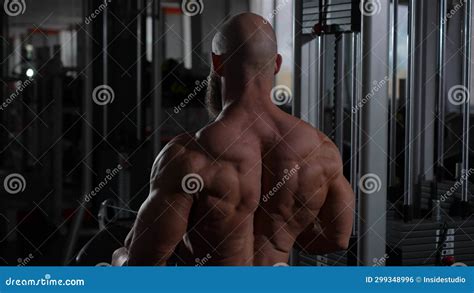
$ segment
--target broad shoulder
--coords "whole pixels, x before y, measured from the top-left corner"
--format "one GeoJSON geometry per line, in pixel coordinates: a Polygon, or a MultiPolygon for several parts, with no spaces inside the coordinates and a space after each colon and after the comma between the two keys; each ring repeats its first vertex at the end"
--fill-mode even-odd
{"type": "Polygon", "coordinates": [[[166,179],[177,179],[187,174],[197,172],[205,166],[207,159],[203,152],[196,145],[196,139],[194,135],[185,133],[178,136],[173,139],[163,148],[154,161],[151,174],[151,181],[164,177],[166,179]]]}
{"type": "Polygon", "coordinates": [[[301,167],[314,168],[318,169],[323,168],[328,175],[342,170],[342,161],[339,149],[329,137],[322,132],[306,122],[293,116],[285,121],[282,133],[285,141],[285,145],[288,145],[291,150],[291,153],[297,153],[301,160],[301,167]]]}
{"type": "Polygon", "coordinates": [[[325,174],[327,179],[339,177],[337,176],[343,173],[343,164],[341,156],[340,151],[333,141],[323,133],[318,131],[319,141],[311,147],[313,148],[309,154],[305,158],[305,163],[304,165],[308,168],[318,168],[322,169],[321,171],[325,174]]]}
{"type": "Polygon", "coordinates": [[[336,159],[339,157],[339,150],[328,136],[308,123],[296,117],[286,114],[283,118],[278,120],[277,124],[280,130],[282,140],[293,149],[298,152],[299,155],[304,157],[311,156],[325,156],[332,157],[336,159]]]}

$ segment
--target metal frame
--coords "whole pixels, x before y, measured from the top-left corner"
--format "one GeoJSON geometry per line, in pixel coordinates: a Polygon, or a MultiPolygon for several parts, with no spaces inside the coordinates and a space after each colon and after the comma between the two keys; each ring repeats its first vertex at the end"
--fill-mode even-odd
{"type": "Polygon", "coordinates": [[[183,15],[182,17],[183,35],[183,60],[185,68],[190,69],[192,68],[193,64],[193,59],[192,32],[192,23],[191,21],[192,17],[190,16],[183,15]]]}
{"type": "MultiPolygon", "coordinates": [[[[61,221],[61,215],[63,200],[63,195],[64,191],[63,184],[64,171],[63,166],[63,144],[62,139],[58,139],[53,148],[53,153],[52,160],[53,166],[52,170],[53,174],[54,200],[52,204],[52,218],[55,225],[60,225],[61,221]]],[[[53,89],[52,90],[54,98],[54,122],[52,130],[54,138],[60,138],[62,134],[63,128],[63,81],[61,75],[55,75],[50,80],[53,89]]]]}
{"type": "MultiPolygon", "coordinates": [[[[388,88],[380,88],[364,105],[361,109],[361,128],[360,175],[372,174],[380,179],[381,187],[370,194],[361,189],[358,207],[359,212],[358,259],[360,265],[372,265],[374,257],[379,259],[385,255],[386,237],[386,210],[387,188],[387,160],[381,159],[386,157],[386,151],[388,147],[388,127],[386,123],[388,119],[388,88]]],[[[372,82],[388,75],[388,68],[379,64],[388,64],[388,55],[389,7],[389,1],[378,1],[372,5],[380,7],[380,12],[372,16],[363,15],[362,20],[362,96],[367,96],[371,91],[373,86],[372,82]]],[[[377,0],[366,0],[366,2],[373,2],[377,0]]]]}
{"type": "Polygon", "coordinates": [[[347,79],[345,70],[346,66],[345,54],[349,39],[350,35],[347,33],[341,33],[336,39],[336,49],[335,53],[339,58],[336,59],[336,73],[335,71],[336,80],[334,97],[335,105],[334,103],[335,111],[335,127],[334,132],[335,144],[338,146],[341,156],[343,156],[343,146],[344,126],[343,122],[344,118],[344,106],[346,99],[346,81],[347,79]]]}
{"type": "Polygon", "coordinates": [[[398,4],[399,0],[393,0],[393,9],[391,21],[392,33],[392,71],[391,76],[392,84],[390,106],[390,121],[389,128],[390,126],[389,137],[389,155],[391,159],[389,165],[389,186],[394,186],[396,179],[396,164],[394,161],[397,156],[396,149],[396,137],[397,123],[396,119],[398,107],[397,98],[397,87],[398,61],[397,57],[398,49],[397,51],[398,41],[398,4]]]}
{"type": "MultiPolygon", "coordinates": [[[[360,99],[361,88],[359,84],[360,76],[359,64],[360,60],[360,50],[361,46],[359,33],[353,33],[351,42],[352,52],[351,61],[352,59],[352,64],[351,79],[352,77],[351,90],[352,107],[351,116],[351,152],[350,175],[351,184],[355,197],[355,202],[358,203],[359,199],[359,190],[358,186],[359,176],[359,161],[360,139],[361,134],[360,127],[360,111],[357,110],[357,104],[360,99]]],[[[358,230],[358,212],[357,209],[354,213],[354,217],[352,235],[356,237],[358,230]]]]}
{"type": "Polygon", "coordinates": [[[438,119],[444,123],[438,123],[437,154],[437,168],[440,168],[440,174],[437,174],[438,180],[442,180],[442,175],[441,171],[444,166],[444,133],[445,103],[444,104],[445,96],[445,66],[444,66],[446,51],[446,20],[447,0],[440,0],[439,7],[439,34],[438,39],[439,43],[438,70],[438,119]]]}
{"type": "Polygon", "coordinates": [[[405,212],[404,212],[405,220],[410,221],[413,217],[413,206],[414,202],[413,197],[413,177],[414,163],[413,158],[414,146],[413,135],[414,123],[413,125],[414,117],[414,100],[413,98],[415,94],[415,67],[416,33],[416,4],[415,0],[409,0],[409,26],[408,24],[409,32],[409,55],[408,66],[407,91],[405,105],[406,112],[405,115],[405,145],[406,143],[405,154],[404,203],[405,212]]]}
{"type": "MultiPolygon", "coordinates": [[[[469,95],[471,91],[471,53],[472,15],[472,0],[467,0],[464,13],[464,31],[463,48],[464,52],[463,73],[462,79],[463,85],[468,91],[469,95]]],[[[469,145],[470,123],[470,100],[467,98],[462,107],[463,115],[463,134],[462,139],[463,143],[462,154],[462,167],[467,177],[469,167],[469,145]]],[[[462,202],[469,204],[470,196],[468,186],[469,188],[469,181],[467,178],[462,181],[462,202]]],[[[463,211],[463,217],[468,216],[463,211]]]]}
{"type": "Polygon", "coordinates": [[[137,47],[136,58],[137,58],[136,69],[137,72],[136,89],[136,137],[139,142],[142,138],[143,130],[143,120],[142,116],[143,110],[142,104],[143,80],[143,64],[142,60],[143,52],[143,47],[142,43],[146,42],[143,31],[143,22],[146,17],[147,10],[143,11],[144,5],[143,0],[137,0],[137,11],[138,13],[136,21],[137,21],[137,44],[136,42],[137,47]]]}
{"type": "Polygon", "coordinates": [[[295,18],[293,22],[293,37],[294,35],[293,50],[294,61],[293,72],[294,72],[293,79],[293,90],[292,109],[292,113],[294,116],[301,117],[301,97],[302,89],[301,91],[302,69],[302,53],[301,55],[302,43],[301,37],[302,31],[302,13],[299,12],[302,11],[302,1],[294,1],[293,8],[293,13],[295,18]]]}
{"type": "MultiPolygon", "coordinates": [[[[102,81],[103,85],[108,85],[108,9],[108,5],[106,5],[102,13],[103,14],[102,21],[103,36],[102,37],[102,49],[103,53],[102,58],[103,73],[102,76],[103,80],[102,81]]],[[[103,139],[107,139],[108,129],[108,106],[104,105],[102,108],[103,115],[102,124],[103,125],[102,129],[102,133],[103,139]]]]}
{"type": "MultiPolygon", "coordinates": [[[[92,188],[92,173],[89,166],[93,166],[93,154],[91,154],[93,147],[93,131],[89,125],[93,125],[93,103],[91,98],[93,90],[93,70],[92,66],[87,66],[92,60],[92,56],[93,44],[91,38],[86,36],[91,36],[93,33],[93,27],[89,25],[85,26],[86,34],[84,40],[85,45],[83,66],[85,66],[85,75],[88,77],[84,79],[84,97],[83,101],[84,113],[82,127],[84,138],[83,150],[86,155],[82,169],[82,194],[86,195],[92,188]]],[[[64,266],[68,264],[73,255],[78,236],[79,231],[85,211],[85,207],[83,205],[79,205],[77,212],[72,225],[63,261],[64,266]]],[[[83,11],[84,15],[88,15],[90,10],[90,0],[83,0],[83,11]]]]}
{"type": "Polygon", "coordinates": [[[316,114],[316,128],[323,130],[324,128],[324,121],[325,99],[325,76],[324,72],[325,64],[325,59],[324,57],[325,53],[326,35],[322,35],[318,37],[317,51],[318,53],[317,68],[318,81],[317,85],[318,85],[317,89],[319,98],[320,98],[317,104],[316,109],[317,107],[316,114]]]}
{"type": "Polygon", "coordinates": [[[319,75],[321,74],[320,69],[319,63],[321,62],[321,53],[319,45],[319,39],[310,41],[309,45],[308,52],[310,59],[308,59],[310,64],[305,64],[308,68],[308,98],[307,96],[309,110],[308,115],[308,119],[313,126],[321,130],[319,120],[320,114],[320,110],[319,103],[324,103],[321,97],[320,88],[320,80],[319,75]],[[317,66],[310,66],[314,63],[317,66]]]}
{"type": "Polygon", "coordinates": [[[437,183],[443,178],[444,168],[444,138],[445,128],[444,124],[445,112],[445,70],[446,40],[446,20],[447,0],[439,0],[439,23],[438,40],[439,44],[438,55],[438,72],[437,76],[438,82],[438,93],[436,106],[437,118],[437,122],[435,151],[436,155],[435,162],[435,171],[436,173],[434,185],[434,198],[438,200],[438,190],[437,183]]]}
{"type": "MultiPolygon", "coordinates": [[[[302,75],[302,41],[301,37],[302,33],[302,25],[301,27],[302,19],[302,1],[293,1],[293,13],[294,17],[293,26],[293,34],[294,38],[293,47],[294,64],[293,71],[293,89],[292,110],[292,114],[297,117],[301,117],[301,107],[302,91],[301,87],[302,75]]],[[[292,249],[289,259],[289,264],[293,266],[297,265],[299,262],[299,254],[296,249],[292,249]]]]}
{"type": "Polygon", "coordinates": [[[152,84],[154,89],[153,92],[153,138],[153,155],[157,156],[161,149],[161,135],[160,131],[162,112],[161,114],[162,102],[162,85],[161,81],[162,77],[161,67],[163,56],[163,52],[162,42],[154,43],[161,38],[163,25],[162,24],[163,20],[161,14],[161,0],[150,0],[153,1],[152,7],[153,9],[152,15],[153,19],[153,40],[154,46],[152,46],[153,53],[152,57],[153,63],[152,84]]]}

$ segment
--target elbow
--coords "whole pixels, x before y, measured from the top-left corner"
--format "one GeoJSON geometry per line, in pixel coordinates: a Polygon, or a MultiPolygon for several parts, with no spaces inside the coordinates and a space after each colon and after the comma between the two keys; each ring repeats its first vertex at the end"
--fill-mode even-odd
{"type": "Polygon", "coordinates": [[[349,242],[347,240],[343,239],[333,239],[335,240],[330,240],[324,247],[320,247],[320,248],[315,250],[316,254],[326,254],[338,252],[347,250],[349,246],[349,242]]]}
{"type": "Polygon", "coordinates": [[[350,235],[339,235],[336,237],[328,239],[329,241],[329,245],[327,246],[331,249],[328,249],[332,252],[344,251],[348,249],[349,247],[350,235]]]}
{"type": "Polygon", "coordinates": [[[339,238],[334,241],[334,245],[335,251],[340,251],[347,250],[349,247],[349,243],[350,237],[343,237],[339,238]]]}
{"type": "Polygon", "coordinates": [[[349,248],[349,244],[350,236],[348,237],[326,238],[318,239],[309,245],[305,247],[300,247],[301,251],[308,254],[315,254],[319,255],[332,253],[346,250],[349,248]]]}

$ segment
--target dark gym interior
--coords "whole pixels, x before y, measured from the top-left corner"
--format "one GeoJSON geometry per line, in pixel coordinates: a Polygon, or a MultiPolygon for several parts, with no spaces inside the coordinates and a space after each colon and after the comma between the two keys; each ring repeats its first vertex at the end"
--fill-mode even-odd
{"type": "Polygon", "coordinates": [[[156,155],[176,135],[186,132],[193,133],[210,122],[205,103],[208,76],[211,69],[211,42],[217,28],[232,15],[249,11],[267,18],[276,31],[279,52],[283,57],[282,71],[275,77],[275,85],[291,88],[291,98],[280,107],[326,133],[339,148],[344,164],[344,175],[350,181],[356,195],[355,225],[348,250],[324,255],[307,255],[295,249],[288,263],[295,266],[409,266],[474,265],[474,197],[472,121],[473,100],[469,99],[472,82],[471,40],[472,30],[471,0],[380,0],[373,14],[363,12],[360,0],[195,0],[200,6],[195,14],[184,10],[186,0],[19,0],[17,8],[5,5],[0,16],[1,73],[0,138],[0,266],[96,265],[109,262],[112,251],[121,246],[149,190],[151,168],[156,155]]]}

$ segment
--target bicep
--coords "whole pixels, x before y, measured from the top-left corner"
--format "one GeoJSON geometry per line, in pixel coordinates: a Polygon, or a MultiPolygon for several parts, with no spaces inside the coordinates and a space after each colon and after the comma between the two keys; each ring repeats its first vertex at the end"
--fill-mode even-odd
{"type": "Polygon", "coordinates": [[[143,204],[139,211],[133,230],[133,234],[129,250],[129,265],[164,265],[173,252],[177,244],[179,243],[186,232],[189,214],[192,204],[192,200],[189,195],[178,193],[152,192],[149,197],[143,204]]]}

